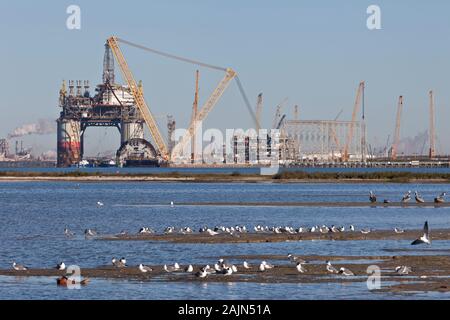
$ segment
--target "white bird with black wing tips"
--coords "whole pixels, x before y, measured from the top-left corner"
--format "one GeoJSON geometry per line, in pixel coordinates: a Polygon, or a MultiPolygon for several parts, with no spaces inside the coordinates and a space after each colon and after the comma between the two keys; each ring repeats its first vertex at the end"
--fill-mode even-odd
{"type": "Polygon", "coordinates": [[[23,266],[25,265],[18,264],[15,262],[14,261],[12,265],[14,270],[19,271],[23,271],[27,270],[27,267],[23,266]]]}
{"type": "Polygon", "coordinates": [[[326,261],[326,268],[328,272],[332,273],[336,273],[336,274],[340,272],[333,266],[332,266],[330,261],[326,261]]]}
{"type": "Polygon", "coordinates": [[[139,270],[143,273],[145,273],[153,271],[153,269],[151,267],[143,265],[144,264],[140,264],[138,268],[139,268],[139,270]]]}
{"type": "Polygon", "coordinates": [[[411,244],[412,245],[426,244],[431,245],[431,239],[429,233],[428,221],[426,221],[424,225],[423,232],[423,236],[413,241],[411,244]]]}

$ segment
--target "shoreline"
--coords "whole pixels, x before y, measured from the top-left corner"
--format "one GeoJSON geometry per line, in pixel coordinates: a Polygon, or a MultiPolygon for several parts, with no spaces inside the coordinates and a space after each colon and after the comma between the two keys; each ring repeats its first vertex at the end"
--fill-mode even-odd
{"type": "MultiPolygon", "coordinates": [[[[353,241],[376,240],[408,240],[413,241],[423,234],[423,230],[407,230],[403,233],[398,234],[391,230],[381,230],[377,231],[373,231],[368,234],[362,234],[361,232],[351,231],[321,234],[322,233],[307,233],[291,234],[285,233],[281,234],[267,233],[241,233],[232,235],[228,234],[209,235],[204,233],[184,234],[153,234],[145,235],[140,234],[120,235],[101,235],[91,240],[100,241],[148,241],[174,243],[205,244],[244,243],[259,243],[309,241],[353,241]]],[[[431,236],[432,240],[450,240],[450,229],[436,229],[431,231],[431,236]]]]}
{"type": "MultiPolygon", "coordinates": [[[[153,271],[146,273],[139,272],[137,265],[120,268],[109,266],[101,266],[94,268],[81,268],[81,274],[83,278],[99,278],[112,280],[117,279],[147,281],[197,283],[210,283],[249,282],[265,284],[302,283],[308,284],[331,283],[338,283],[343,284],[347,283],[366,282],[368,277],[367,268],[372,265],[377,265],[381,270],[381,282],[389,282],[389,285],[382,285],[380,292],[402,293],[411,292],[450,292],[450,279],[446,278],[450,273],[450,259],[446,256],[437,255],[431,256],[307,256],[300,257],[310,262],[304,265],[307,271],[301,275],[295,268],[295,264],[289,261],[286,256],[264,255],[256,256],[234,256],[225,258],[234,261],[239,271],[229,276],[221,274],[213,274],[203,278],[198,278],[193,274],[204,265],[193,265],[194,273],[188,273],[181,270],[176,272],[165,272],[162,265],[150,265],[153,271]],[[346,276],[335,274],[330,274],[325,267],[325,260],[330,260],[337,269],[344,267],[351,270],[356,276],[346,276]],[[275,267],[264,272],[258,271],[258,266],[261,259],[269,261],[284,261],[281,263],[273,263],[275,267]],[[408,276],[402,276],[395,272],[395,267],[405,265],[411,267],[412,271],[408,276]],[[251,265],[251,269],[244,269],[241,264],[244,260],[249,261],[251,265]]],[[[59,271],[53,268],[35,268],[24,271],[6,270],[0,270],[0,276],[27,277],[58,277],[65,275],[65,271],[59,271]]],[[[207,262],[212,265],[214,260],[207,262]]]]}
{"type": "Polygon", "coordinates": [[[100,182],[145,182],[190,183],[272,183],[287,184],[291,183],[306,184],[329,184],[333,183],[346,184],[415,184],[419,183],[424,184],[450,184],[450,180],[441,178],[431,179],[410,179],[406,180],[350,178],[322,179],[313,178],[303,179],[288,178],[286,179],[275,179],[270,176],[261,176],[259,175],[247,177],[238,177],[218,174],[217,176],[207,177],[190,176],[176,177],[152,175],[132,176],[134,175],[98,175],[76,176],[53,176],[49,175],[29,176],[4,176],[0,175],[0,182],[100,182]]]}

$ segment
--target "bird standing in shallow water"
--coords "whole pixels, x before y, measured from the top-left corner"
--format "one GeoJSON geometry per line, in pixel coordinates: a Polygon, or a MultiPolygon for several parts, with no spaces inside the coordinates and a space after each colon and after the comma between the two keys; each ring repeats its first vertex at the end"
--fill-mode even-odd
{"type": "Polygon", "coordinates": [[[296,266],[297,271],[301,273],[305,273],[306,271],[307,270],[303,267],[301,262],[298,262],[296,266]]]}
{"type": "Polygon", "coordinates": [[[354,273],[348,269],[343,267],[341,267],[339,271],[339,273],[344,275],[347,276],[354,276],[354,273]]]}
{"type": "Polygon", "coordinates": [[[415,193],[415,199],[417,203],[425,203],[425,201],[416,190],[415,193]]]}
{"type": "Polygon", "coordinates": [[[437,196],[434,200],[435,203],[444,203],[445,201],[444,199],[446,195],[446,192],[441,193],[438,197],[437,196]]]}
{"type": "Polygon", "coordinates": [[[397,267],[396,267],[395,271],[400,275],[407,275],[411,272],[412,272],[411,268],[406,266],[399,266],[397,267]]]}
{"type": "Polygon", "coordinates": [[[332,266],[330,261],[326,261],[326,268],[328,272],[333,273],[339,273],[339,271],[333,266],[332,266]]]}
{"type": "Polygon", "coordinates": [[[401,201],[402,203],[406,203],[410,201],[411,199],[411,191],[408,191],[403,197],[401,201]]]}
{"type": "Polygon", "coordinates": [[[376,195],[371,191],[370,190],[369,199],[371,203],[376,203],[377,201],[376,195]]]}
{"type": "Polygon", "coordinates": [[[28,270],[26,269],[28,268],[23,265],[18,264],[14,261],[12,265],[14,270],[19,271],[23,271],[28,270]]]}
{"type": "Polygon", "coordinates": [[[153,271],[153,269],[151,267],[143,265],[144,264],[140,264],[139,267],[138,267],[141,272],[145,273],[153,271]]]}

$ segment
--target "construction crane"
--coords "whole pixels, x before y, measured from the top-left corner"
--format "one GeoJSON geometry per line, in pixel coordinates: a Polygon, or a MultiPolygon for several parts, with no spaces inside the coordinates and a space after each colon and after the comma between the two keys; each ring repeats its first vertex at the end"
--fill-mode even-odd
{"type": "Polygon", "coordinates": [[[398,145],[399,145],[400,138],[400,134],[401,118],[403,107],[403,96],[400,96],[399,99],[397,109],[396,125],[395,128],[394,139],[392,147],[391,159],[394,161],[397,160],[398,145]]]}
{"type": "Polygon", "coordinates": [[[152,114],[144,98],[142,91],[139,87],[131,72],[119,46],[120,39],[114,36],[108,38],[107,43],[111,49],[120,67],[122,74],[128,85],[135,101],[135,102],[149,129],[152,137],[160,154],[164,160],[169,160],[169,152],[162,135],[152,114]]]}
{"type": "Polygon", "coordinates": [[[255,127],[259,127],[259,123],[246,95],[241,82],[236,72],[232,69],[213,65],[164,52],[147,47],[113,36],[108,39],[108,44],[111,48],[118,62],[124,76],[129,86],[136,101],[138,107],[141,112],[159,151],[163,155],[164,159],[169,159],[176,154],[181,154],[180,151],[184,150],[186,145],[189,141],[195,129],[195,125],[203,121],[214,107],[232,80],[235,79],[239,90],[242,96],[246,106],[252,118],[255,123],[255,127]],[[136,88],[136,83],[129,69],[118,44],[119,42],[142,50],[168,58],[177,60],[215,70],[224,71],[225,75],[197,114],[197,120],[191,123],[186,133],[181,139],[179,143],[175,146],[170,155],[160,132],[154,119],[143,97],[136,88]]]}
{"type": "Polygon", "coordinates": [[[192,108],[192,114],[191,125],[195,128],[192,136],[191,153],[191,159],[192,163],[195,163],[196,159],[196,136],[197,126],[196,121],[198,112],[199,92],[199,70],[196,71],[195,86],[195,91],[194,100],[192,108]]]}
{"type": "MultiPolygon", "coordinates": [[[[330,128],[333,139],[337,148],[341,154],[341,158],[342,156],[342,152],[340,143],[338,138],[334,127],[332,125],[330,128]]],[[[341,115],[343,113],[344,109],[341,109],[339,113],[337,115],[334,120],[335,123],[341,115]]]]}
{"type": "Polygon", "coordinates": [[[430,142],[429,155],[430,159],[435,157],[436,155],[436,147],[435,140],[436,136],[435,129],[435,115],[434,98],[433,91],[430,91],[429,94],[430,103],[429,101],[430,115],[430,142]]]}
{"type": "Polygon", "coordinates": [[[256,120],[257,118],[256,125],[256,130],[258,134],[261,127],[261,120],[263,104],[263,93],[260,93],[257,98],[256,109],[256,120]]]}
{"type": "Polygon", "coordinates": [[[275,115],[273,121],[272,128],[276,129],[278,124],[279,123],[282,116],[281,112],[284,105],[287,103],[288,99],[287,96],[284,100],[277,105],[275,115]]]}
{"type": "Polygon", "coordinates": [[[358,88],[354,106],[349,130],[347,135],[347,139],[345,144],[343,157],[343,161],[348,161],[349,159],[349,150],[350,144],[353,138],[354,131],[354,127],[356,122],[357,115],[361,104],[361,98],[362,98],[365,86],[365,82],[364,81],[360,82],[360,83],[358,88]]]}
{"type": "Polygon", "coordinates": [[[230,68],[227,68],[225,75],[213,92],[206,101],[199,112],[195,121],[191,123],[188,129],[181,139],[181,140],[174,148],[172,155],[172,159],[176,154],[181,154],[187,144],[193,135],[195,131],[198,124],[205,120],[210,111],[211,111],[219,100],[230,83],[236,76],[236,72],[230,68]]]}
{"type": "Polygon", "coordinates": [[[294,107],[294,120],[297,121],[299,120],[299,107],[300,106],[296,105],[294,107]]]}

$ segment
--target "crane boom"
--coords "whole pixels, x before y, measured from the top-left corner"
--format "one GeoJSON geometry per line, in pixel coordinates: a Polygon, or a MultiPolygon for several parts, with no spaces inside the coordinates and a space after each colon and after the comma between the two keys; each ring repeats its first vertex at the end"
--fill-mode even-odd
{"type": "Polygon", "coordinates": [[[235,71],[230,68],[227,68],[224,78],[220,81],[218,85],[209,97],[200,110],[195,121],[191,122],[190,126],[184,135],[181,140],[175,147],[172,153],[172,159],[176,155],[181,153],[181,152],[185,147],[194,133],[198,124],[202,122],[207,116],[217,103],[230,83],[237,75],[235,71]]]}
{"type": "Polygon", "coordinates": [[[257,100],[256,109],[256,119],[257,119],[256,123],[257,127],[256,130],[258,133],[261,128],[261,120],[263,104],[263,95],[261,92],[258,96],[257,100]]]}
{"type": "Polygon", "coordinates": [[[152,137],[154,141],[159,152],[164,159],[168,160],[169,155],[168,150],[162,135],[159,130],[156,122],[154,117],[151,112],[145,100],[142,92],[139,88],[131,72],[120,48],[118,42],[118,37],[113,36],[108,38],[107,42],[111,49],[120,67],[122,74],[128,85],[134,98],[135,102],[147,125],[150,131],[152,137]]]}
{"type": "Polygon", "coordinates": [[[359,85],[353,110],[351,123],[350,124],[350,128],[347,135],[347,140],[345,144],[343,159],[344,161],[348,161],[349,159],[349,148],[352,138],[353,140],[354,128],[358,111],[361,103],[361,98],[365,87],[365,83],[363,80],[359,85]]]}
{"type": "Polygon", "coordinates": [[[433,91],[429,91],[430,106],[429,104],[430,112],[430,142],[429,157],[431,158],[435,157],[436,153],[435,139],[436,135],[435,130],[435,115],[434,98],[433,91]]]}
{"type": "Polygon", "coordinates": [[[392,160],[397,160],[398,145],[399,145],[400,138],[400,134],[401,118],[403,106],[403,96],[400,96],[399,98],[397,110],[396,124],[394,137],[394,141],[392,147],[392,160]]]}

